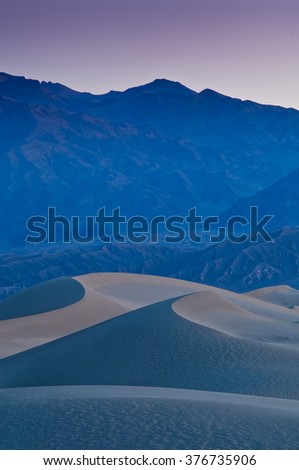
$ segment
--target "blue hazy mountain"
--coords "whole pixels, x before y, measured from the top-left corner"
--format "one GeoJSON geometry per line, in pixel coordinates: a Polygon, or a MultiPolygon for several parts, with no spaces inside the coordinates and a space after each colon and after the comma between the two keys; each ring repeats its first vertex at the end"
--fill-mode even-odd
{"type": "Polygon", "coordinates": [[[274,216],[269,225],[269,227],[276,228],[287,225],[292,226],[299,225],[299,187],[298,183],[299,179],[299,169],[297,169],[288,175],[280,179],[268,187],[260,191],[254,195],[246,198],[242,198],[238,201],[228,210],[221,215],[224,220],[237,214],[248,217],[250,206],[256,206],[260,208],[261,215],[271,214],[274,216]]]}
{"type": "Polygon", "coordinates": [[[178,83],[162,79],[122,92],[112,92],[99,96],[74,91],[62,85],[0,74],[0,173],[2,217],[1,224],[1,248],[24,244],[26,218],[36,214],[46,215],[47,206],[56,206],[59,212],[68,215],[93,215],[99,207],[106,206],[108,210],[120,206],[125,215],[140,214],[150,216],[161,214],[186,214],[187,209],[196,205],[201,214],[217,214],[227,209],[241,198],[249,196],[269,186],[298,167],[299,127],[299,111],[230,98],[208,89],[198,94],[178,83]]]}
{"type": "Polygon", "coordinates": [[[242,292],[266,286],[286,284],[299,289],[299,271],[298,267],[299,251],[299,228],[290,228],[286,227],[272,232],[274,242],[268,243],[261,240],[257,244],[249,242],[238,244],[225,241],[219,244],[197,247],[168,246],[140,244],[136,246],[132,244],[117,244],[105,245],[93,244],[85,246],[40,246],[27,250],[14,251],[0,254],[0,275],[1,281],[0,298],[4,298],[40,282],[56,278],[60,276],[75,276],[96,271],[138,273],[173,277],[202,283],[235,291],[242,292]]]}

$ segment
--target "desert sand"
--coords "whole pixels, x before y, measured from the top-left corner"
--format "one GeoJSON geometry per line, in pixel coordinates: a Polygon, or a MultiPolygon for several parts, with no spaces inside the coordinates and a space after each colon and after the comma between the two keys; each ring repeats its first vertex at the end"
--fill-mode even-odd
{"type": "Polygon", "coordinates": [[[229,300],[218,292],[206,291],[193,294],[184,297],[174,302],[172,306],[175,312],[188,320],[192,321],[204,326],[232,336],[244,338],[281,345],[299,350],[299,326],[294,323],[299,320],[298,315],[295,311],[290,313],[285,307],[277,308],[273,313],[273,305],[266,302],[256,302],[254,298],[252,302],[244,302],[244,296],[240,296],[232,295],[229,300]]]}
{"type": "MultiPolygon", "coordinates": [[[[85,290],[85,294],[82,300],[68,306],[44,313],[31,315],[0,321],[0,359],[46,343],[116,317],[135,309],[163,300],[192,292],[200,287],[196,284],[165,278],[138,275],[105,273],[87,275],[74,278],[82,284],[85,290]]],[[[34,297],[34,288],[31,293],[34,297]]]]}
{"type": "Polygon", "coordinates": [[[211,392],[173,389],[134,387],[74,386],[70,387],[52,387],[0,390],[0,414],[3,419],[0,423],[0,449],[45,449],[45,443],[47,449],[217,449],[297,449],[299,409],[296,401],[211,392]],[[78,415],[82,424],[78,427],[78,415]],[[17,420],[18,428],[14,427],[17,420]]]}
{"type": "Polygon", "coordinates": [[[294,308],[295,306],[299,306],[299,291],[286,285],[281,285],[279,286],[273,286],[254,290],[247,293],[248,296],[269,302],[271,303],[289,308],[294,308]]]}
{"type": "MultiPolygon", "coordinates": [[[[294,323],[299,320],[297,311],[259,299],[257,295],[243,295],[200,284],[164,277],[118,273],[94,273],[73,278],[83,286],[85,293],[82,299],[70,305],[38,314],[24,316],[0,321],[0,358],[4,358],[38,346],[109,320],[134,310],[165,300],[195,294],[192,296],[183,298],[174,302],[173,308],[176,313],[189,320],[197,322],[204,326],[232,335],[266,340],[285,344],[290,347],[298,347],[299,328],[294,328],[294,323]]],[[[290,295],[293,299],[298,291],[291,289],[290,295]]],[[[288,289],[278,288],[286,296],[288,289]]],[[[275,295],[275,286],[271,295],[275,295]]],[[[30,308],[26,304],[27,312],[30,308]]],[[[34,287],[31,294],[34,296],[34,287]]]]}
{"type": "Polygon", "coordinates": [[[298,445],[299,353],[299,312],[297,307],[289,308],[287,298],[290,293],[290,304],[296,300],[297,291],[282,286],[246,294],[239,294],[200,284],[162,277],[116,273],[95,273],[74,278],[69,291],[64,278],[55,282],[55,290],[47,284],[32,289],[23,296],[13,296],[0,312],[0,448],[7,449],[200,449],[296,449],[298,445]],[[26,309],[22,310],[22,299],[26,299],[26,309]],[[54,292],[58,299],[49,299],[54,292]]]}

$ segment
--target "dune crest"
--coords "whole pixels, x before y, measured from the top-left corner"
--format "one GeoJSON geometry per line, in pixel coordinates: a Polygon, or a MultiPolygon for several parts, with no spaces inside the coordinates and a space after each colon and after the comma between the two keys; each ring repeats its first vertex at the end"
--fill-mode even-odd
{"type": "Polygon", "coordinates": [[[299,305],[299,290],[298,290],[286,285],[282,285],[278,286],[274,286],[258,289],[251,291],[246,294],[250,297],[265,301],[270,303],[288,308],[293,308],[299,305]]]}
{"type": "MultiPolygon", "coordinates": [[[[168,278],[119,273],[95,273],[74,278],[78,283],[78,287],[83,286],[85,293],[82,299],[65,307],[38,314],[34,313],[28,314],[30,308],[27,304],[27,315],[20,317],[0,321],[0,359],[22,352],[114,318],[133,310],[165,300],[192,292],[196,289],[200,289],[200,285],[168,278]]],[[[34,288],[30,288],[31,296],[34,297],[34,288]]],[[[44,283],[43,290],[46,293],[47,283],[44,283]]],[[[61,286],[63,290],[65,281],[62,279],[61,286]]],[[[58,278],[56,285],[60,282],[58,278]]]]}
{"type": "Polygon", "coordinates": [[[265,312],[261,308],[260,302],[256,303],[254,298],[252,303],[244,304],[243,295],[232,297],[228,300],[225,296],[214,291],[202,291],[202,292],[191,294],[175,301],[172,305],[173,311],[187,320],[232,336],[287,345],[293,348],[299,349],[299,333],[298,328],[294,328],[294,317],[285,316],[285,309],[281,307],[281,315],[279,319],[277,314],[271,318],[271,311],[272,305],[265,303],[264,306],[265,312]],[[245,305],[250,308],[244,308],[245,305]]]}
{"type": "MultiPolygon", "coordinates": [[[[27,301],[24,315],[17,317],[10,314],[6,317],[2,315],[0,323],[0,359],[25,351],[107,321],[127,313],[159,302],[185,296],[173,304],[174,311],[186,319],[229,335],[274,342],[294,347],[298,347],[299,339],[298,328],[294,329],[294,325],[299,319],[297,310],[274,304],[253,296],[235,293],[210,286],[166,277],[121,273],[92,273],[74,278],[73,291],[68,304],[50,311],[40,310],[39,314],[35,303],[27,301]],[[79,292],[84,289],[84,296],[76,301],[76,284],[79,292]]],[[[30,295],[24,294],[12,297],[7,303],[11,306],[20,304],[19,298],[34,299],[35,288],[39,294],[40,286],[30,288],[30,295]]],[[[59,288],[65,298],[65,278],[55,280],[55,288],[59,295],[59,288]]],[[[49,297],[53,291],[47,287],[48,283],[43,283],[42,288],[44,297],[49,290],[49,297]]],[[[49,287],[54,283],[50,280],[49,287]]]]}

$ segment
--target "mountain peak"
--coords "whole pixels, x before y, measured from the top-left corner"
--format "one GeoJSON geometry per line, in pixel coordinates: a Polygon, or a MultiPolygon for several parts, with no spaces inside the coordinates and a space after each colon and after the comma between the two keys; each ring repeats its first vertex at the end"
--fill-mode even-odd
{"type": "Polygon", "coordinates": [[[41,102],[41,100],[49,104],[51,100],[57,105],[57,98],[66,98],[74,96],[82,97],[90,94],[84,93],[77,92],[59,83],[48,82],[35,79],[27,78],[23,76],[14,76],[0,71],[0,95],[1,95],[33,104],[37,104],[41,102]]]}
{"type": "Polygon", "coordinates": [[[212,89],[207,88],[203,90],[198,94],[200,97],[212,99],[214,98],[223,99],[235,99],[220,93],[212,89]]]}
{"type": "Polygon", "coordinates": [[[29,79],[27,79],[23,76],[17,76],[5,73],[6,72],[0,72],[0,83],[4,83],[6,82],[16,84],[28,82],[38,82],[37,80],[29,79]]]}
{"type": "Polygon", "coordinates": [[[130,93],[134,93],[138,92],[147,93],[171,93],[185,95],[190,95],[197,94],[196,92],[190,89],[183,85],[179,82],[169,80],[164,78],[160,78],[141,86],[130,88],[125,92],[130,93]]]}

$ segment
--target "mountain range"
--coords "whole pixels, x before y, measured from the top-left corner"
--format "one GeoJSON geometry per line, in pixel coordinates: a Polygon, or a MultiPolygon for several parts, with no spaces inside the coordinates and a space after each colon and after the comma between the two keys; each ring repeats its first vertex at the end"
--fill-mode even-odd
{"type": "Polygon", "coordinates": [[[57,83],[42,82],[0,73],[0,175],[1,193],[0,248],[2,252],[0,266],[2,272],[1,295],[5,296],[37,282],[65,274],[72,275],[91,270],[124,270],[180,277],[243,291],[249,288],[276,282],[298,282],[298,230],[293,227],[299,223],[298,199],[299,111],[234,99],[208,89],[198,93],[176,82],[162,79],[121,92],[112,91],[103,95],[77,92],[57,83]],[[31,249],[25,244],[27,218],[34,215],[46,215],[48,206],[55,206],[61,215],[95,215],[98,208],[105,206],[108,211],[119,206],[124,215],[140,214],[150,218],[156,215],[186,215],[188,209],[195,206],[201,215],[221,215],[223,220],[233,215],[247,215],[251,205],[259,206],[261,214],[275,215],[269,227],[275,229],[274,244],[236,245],[225,242],[221,245],[173,248],[144,246],[135,249],[135,257],[132,247],[74,247],[69,250],[65,247],[36,245],[31,249]],[[282,254],[288,256],[288,261],[282,265],[282,254]],[[153,262],[154,253],[159,251],[159,258],[153,262]],[[276,233],[289,233],[286,238],[276,233]]]}
{"type": "Polygon", "coordinates": [[[299,228],[283,228],[272,232],[273,243],[264,242],[235,244],[225,241],[219,244],[200,247],[188,246],[169,246],[154,244],[141,244],[137,246],[132,244],[112,244],[108,245],[92,244],[83,248],[79,245],[73,246],[46,247],[41,249],[21,250],[0,254],[0,275],[1,281],[0,298],[6,297],[38,283],[62,276],[76,276],[82,273],[89,273],[98,270],[103,271],[137,273],[165,276],[199,282],[210,285],[239,292],[243,292],[260,287],[287,284],[299,289],[299,228]]]}
{"type": "Polygon", "coordinates": [[[274,216],[267,226],[269,227],[276,228],[288,225],[293,226],[299,226],[299,188],[298,184],[299,178],[299,168],[280,179],[268,187],[251,196],[239,200],[228,210],[221,214],[221,218],[225,221],[236,214],[246,217],[249,215],[249,208],[252,206],[256,206],[260,208],[261,215],[269,214],[274,216]]]}
{"type": "Polygon", "coordinates": [[[122,92],[112,92],[100,96],[76,92],[59,84],[41,82],[0,73],[0,117],[2,125],[0,131],[0,171],[2,219],[1,224],[1,248],[24,245],[27,218],[33,215],[44,215],[48,206],[55,206],[59,212],[68,215],[93,215],[102,205],[110,209],[120,206],[125,215],[141,214],[148,217],[161,214],[170,215],[176,214],[185,215],[188,208],[196,206],[202,215],[214,215],[226,210],[241,198],[251,196],[298,168],[299,131],[299,111],[230,98],[208,89],[197,93],[178,83],[162,79],[122,92]]]}

